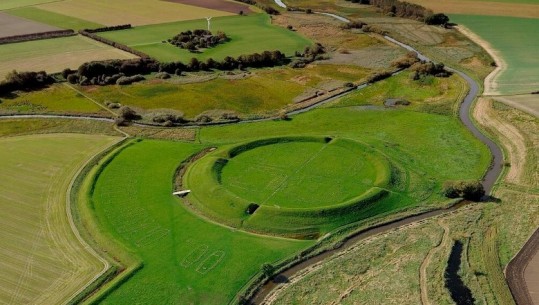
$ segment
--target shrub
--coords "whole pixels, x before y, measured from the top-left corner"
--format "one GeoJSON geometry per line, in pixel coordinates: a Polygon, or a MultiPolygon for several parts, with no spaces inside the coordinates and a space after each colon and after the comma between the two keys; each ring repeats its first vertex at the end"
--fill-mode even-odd
{"type": "Polygon", "coordinates": [[[476,201],[480,201],[485,194],[484,188],[480,181],[465,180],[463,181],[448,181],[444,183],[442,190],[443,195],[449,198],[463,198],[469,200],[476,201]]]}
{"type": "Polygon", "coordinates": [[[391,76],[392,74],[391,72],[387,71],[383,71],[372,74],[367,79],[368,84],[369,83],[373,83],[387,78],[391,76]]]}
{"type": "Polygon", "coordinates": [[[440,13],[436,14],[428,15],[425,19],[425,23],[429,25],[445,25],[449,22],[449,18],[447,15],[440,13]]]}
{"type": "Polygon", "coordinates": [[[264,275],[265,276],[269,278],[269,277],[273,276],[275,271],[275,267],[272,265],[268,263],[264,263],[261,267],[261,270],[264,275]]]}
{"type": "Polygon", "coordinates": [[[165,72],[160,72],[156,74],[155,77],[159,79],[167,79],[171,78],[171,75],[169,73],[165,72]]]}
{"type": "Polygon", "coordinates": [[[122,76],[117,79],[116,84],[121,85],[129,85],[133,83],[138,82],[145,80],[145,77],[141,75],[135,75],[133,76],[122,76]]]}
{"type": "Polygon", "coordinates": [[[79,81],[79,76],[76,74],[69,74],[66,79],[67,79],[67,81],[71,84],[77,84],[79,81]]]}
{"type": "Polygon", "coordinates": [[[127,106],[123,106],[119,109],[118,113],[119,117],[125,120],[125,121],[129,121],[139,119],[140,117],[134,110],[127,106]]]}
{"type": "Polygon", "coordinates": [[[413,65],[418,62],[419,62],[419,59],[416,52],[408,52],[408,53],[394,61],[393,61],[391,65],[396,68],[400,69],[404,69],[409,67],[413,65]]]}

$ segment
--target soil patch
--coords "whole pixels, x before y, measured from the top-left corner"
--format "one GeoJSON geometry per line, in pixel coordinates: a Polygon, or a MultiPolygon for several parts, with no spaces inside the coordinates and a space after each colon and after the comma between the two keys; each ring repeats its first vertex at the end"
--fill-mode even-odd
{"type": "Polygon", "coordinates": [[[164,0],[170,2],[201,7],[211,9],[223,11],[233,13],[238,13],[238,15],[241,10],[245,13],[251,13],[252,11],[248,5],[246,5],[229,1],[221,0],[164,0]]]}
{"type": "Polygon", "coordinates": [[[5,13],[0,12],[0,38],[12,36],[21,35],[40,33],[51,31],[63,30],[62,29],[44,24],[36,22],[22,18],[9,15],[5,13]]]}

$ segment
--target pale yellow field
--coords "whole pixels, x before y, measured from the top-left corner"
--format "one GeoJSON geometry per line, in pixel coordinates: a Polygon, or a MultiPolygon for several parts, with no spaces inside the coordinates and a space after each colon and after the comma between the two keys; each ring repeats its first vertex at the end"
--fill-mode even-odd
{"type": "Polygon", "coordinates": [[[157,0],[116,0],[112,1],[94,0],[67,0],[63,1],[43,4],[37,6],[38,8],[110,26],[124,24],[131,24],[135,26],[150,24],[156,24],[176,21],[200,19],[206,17],[228,16],[233,14],[231,13],[199,7],[157,0]]]}
{"type": "Polygon", "coordinates": [[[507,16],[529,18],[539,18],[539,4],[512,3],[506,2],[491,2],[467,0],[408,0],[408,2],[415,3],[431,9],[435,12],[442,12],[448,14],[463,14],[482,15],[503,16],[507,16]]]}
{"type": "Polygon", "coordinates": [[[0,79],[3,79],[7,73],[13,70],[22,71],[39,71],[43,70],[50,73],[59,72],[66,68],[76,69],[83,63],[96,60],[119,59],[124,59],[135,58],[135,55],[120,50],[97,42],[85,37],[78,36],[32,41],[12,44],[0,45],[0,79]]]}
{"type": "Polygon", "coordinates": [[[104,269],[104,263],[85,249],[71,228],[67,210],[67,192],[71,182],[81,166],[92,156],[113,143],[117,138],[109,136],[62,134],[51,134],[0,138],[0,206],[2,213],[0,219],[0,295],[0,304],[61,304],[67,301],[104,269]]]}

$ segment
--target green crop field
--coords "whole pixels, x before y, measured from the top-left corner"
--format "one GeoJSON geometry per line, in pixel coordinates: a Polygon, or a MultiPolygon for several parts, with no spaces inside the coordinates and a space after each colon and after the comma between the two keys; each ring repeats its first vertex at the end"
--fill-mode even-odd
{"type": "MultiPolygon", "coordinates": [[[[145,140],[127,148],[106,165],[96,181],[91,198],[96,217],[102,229],[143,261],[144,267],[126,282],[106,296],[101,304],[132,304],[136,303],[153,304],[227,304],[239,289],[258,271],[263,263],[277,261],[307,246],[312,242],[287,240],[256,236],[222,227],[205,221],[187,210],[182,201],[171,195],[173,174],[181,161],[203,146],[177,142],[145,140]]],[[[106,250],[114,255],[114,248],[106,250]]]]}
{"type": "Polygon", "coordinates": [[[163,42],[185,30],[203,29],[207,28],[207,21],[204,19],[144,26],[137,27],[133,29],[101,33],[101,36],[129,46],[146,53],[161,61],[187,61],[194,57],[201,59],[212,58],[216,60],[220,60],[227,56],[236,57],[243,54],[249,54],[257,52],[279,50],[288,56],[292,56],[296,50],[302,51],[305,46],[312,44],[309,40],[292,31],[271,25],[269,16],[265,14],[253,14],[249,16],[220,17],[212,19],[211,28],[213,32],[222,31],[232,40],[207,50],[199,54],[193,53],[163,42]]]}
{"type": "Polygon", "coordinates": [[[103,25],[69,16],[59,14],[44,10],[34,7],[21,7],[23,8],[14,9],[7,11],[8,14],[32,20],[57,27],[67,29],[72,29],[76,31],[82,29],[89,29],[103,27],[103,25]]]}
{"type": "Polygon", "coordinates": [[[539,86],[539,57],[536,56],[538,47],[536,30],[539,28],[539,19],[506,17],[481,16],[463,15],[452,15],[451,20],[457,23],[464,25],[490,43],[493,48],[498,51],[507,65],[507,69],[503,71],[495,80],[498,92],[505,95],[529,93],[538,90],[539,86]]]}
{"type": "Polygon", "coordinates": [[[80,289],[91,281],[103,268],[102,263],[84,248],[73,232],[66,211],[66,193],[71,181],[79,169],[90,157],[114,142],[117,138],[109,136],[62,134],[51,134],[1,138],[0,165],[3,169],[0,173],[0,207],[2,214],[0,221],[0,242],[2,246],[0,250],[0,304],[58,304],[67,302],[80,289]]]}
{"type": "Polygon", "coordinates": [[[0,45],[0,78],[3,79],[5,75],[13,70],[24,71],[39,71],[44,70],[48,72],[59,72],[66,68],[71,68],[75,69],[83,63],[94,60],[117,59],[121,59],[134,58],[134,55],[130,54],[81,36],[73,36],[59,38],[0,45]]]}

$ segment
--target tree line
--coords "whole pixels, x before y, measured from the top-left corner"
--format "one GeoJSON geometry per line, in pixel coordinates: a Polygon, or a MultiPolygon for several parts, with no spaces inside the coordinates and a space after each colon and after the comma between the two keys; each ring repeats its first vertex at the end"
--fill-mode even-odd
{"type": "Polygon", "coordinates": [[[30,91],[43,88],[53,83],[54,83],[54,79],[50,76],[44,71],[36,72],[22,72],[12,71],[6,76],[5,80],[0,82],[0,95],[4,96],[10,94],[15,91],[30,91]]]}
{"type": "Polygon", "coordinates": [[[268,14],[273,15],[279,15],[280,13],[279,11],[272,7],[261,4],[254,0],[235,0],[235,1],[247,4],[256,6],[264,11],[268,14]]]}

